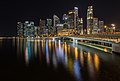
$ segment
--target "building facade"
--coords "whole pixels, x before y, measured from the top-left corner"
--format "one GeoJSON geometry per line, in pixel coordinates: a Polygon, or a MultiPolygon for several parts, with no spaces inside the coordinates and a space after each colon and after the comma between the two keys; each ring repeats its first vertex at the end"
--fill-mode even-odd
{"type": "Polygon", "coordinates": [[[22,37],[24,36],[24,31],[23,33],[24,28],[23,27],[23,23],[21,22],[17,22],[17,36],[22,37]]]}
{"type": "Polygon", "coordinates": [[[57,34],[57,24],[60,24],[60,20],[58,16],[57,15],[53,15],[53,30],[54,34],[57,34]]]}
{"type": "Polygon", "coordinates": [[[93,18],[93,27],[92,34],[98,34],[98,18],[93,18]]]}
{"type": "Polygon", "coordinates": [[[78,18],[77,23],[77,29],[78,35],[83,35],[83,18],[78,18]]]}
{"type": "Polygon", "coordinates": [[[101,33],[105,32],[104,29],[104,21],[99,21],[99,28],[98,32],[101,33]]]}
{"type": "Polygon", "coordinates": [[[52,24],[52,19],[47,19],[47,24],[46,24],[48,31],[48,35],[53,35],[54,34],[52,24]]]}
{"type": "Polygon", "coordinates": [[[88,6],[87,13],[87,34],[92,34],[93,26],[93,6],[88,6]]]}
{"type": "Polygon", "coordinates": [[[40,19],[39,23],[38,32],[39,37],[40,36],[44,34],[46,33],[44,32],[46,27],[45,24],[45,20],[40,19]]]}

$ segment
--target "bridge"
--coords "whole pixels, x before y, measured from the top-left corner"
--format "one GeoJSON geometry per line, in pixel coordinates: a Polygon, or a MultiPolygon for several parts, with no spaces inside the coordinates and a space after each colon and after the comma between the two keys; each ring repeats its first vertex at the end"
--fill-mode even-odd
{"type": "Polygon", "coordinates": [[[106,52],[110,52],[113,51],[112,52],[120,53],[120,49],[119,51],[120,47],[120,33],[118,32],[114,33],[116,32],[112,33],[104,33],[100,34],[86,35],[82,35],[68,36],[60,36],[52,37],[53,40],[58,39],[65,39],[70,40],[70,42],[76,43],[87,46],[92,47],[97,49],[102,50],[106,52]],[[109,51],[107,50],[111,50],[112,51],[109,51]]]}

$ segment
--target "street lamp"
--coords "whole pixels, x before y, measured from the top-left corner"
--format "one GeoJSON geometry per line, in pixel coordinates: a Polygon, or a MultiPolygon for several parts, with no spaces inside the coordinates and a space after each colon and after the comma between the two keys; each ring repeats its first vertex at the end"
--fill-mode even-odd
{"type": "Polygon", "coordinates": [[[104,29],[105,29],[104,32],[107,32],[107,26],[105,24],[104,29]]]}

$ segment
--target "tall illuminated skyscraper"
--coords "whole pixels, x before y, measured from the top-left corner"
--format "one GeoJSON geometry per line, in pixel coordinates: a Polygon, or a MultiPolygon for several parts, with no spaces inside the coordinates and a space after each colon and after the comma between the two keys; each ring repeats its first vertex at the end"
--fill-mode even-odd
{"type": "Polygon", "coordinates": [[[74,29],[77,29],[77,25],[78,13],[78,7],[74,7],[74,29]]]}
{"type": "Polygon", "coordinates": [[[53,27],[54,27],[58,24],[60,24],[60,20],[58,16],[57,15],[53,15],[53,27]]]}
{"type": "Polygon", "coordinates": [[[52,19],[47,19],[47,24],[46,25],[48,29],[48,35],[53,34],[54,34],[53,31],[52,23],[52,19]]]}
{"type": "Polygon", "coordinates": [[[69,22],[68,22],[70,26],[70,28],[75,29],[77,29],[77,25],[78,13],[78,7],[74,7],[74,9],[69,11],[68,14],[68,18],[69,22]]]}
{"type": "Polygon", "coordinates": [[[77,30],[79,35],[83,35],[83,18],[78,18],[77,23],[77,30]]]}
{"type": "Polygon", "coordinates": [[[63,14],[63,19],[64,23],[68,23],[68,15],[67,14],[63,14]]]}
{"type": "Polygon", "coordinates": [[[34,27],[34,22],[30,21],[29,23],[29,21],[25,21],[24,26],[24,36],[27,37],[34,37],[35,36],[34,32],[35,26],[34,27]]]}
{"type": "Polygon", "coordinates": [[[39,36],[43,34],[45,34],[45,20],[40,19],[39,23],[38,34],[39,36]]]}
{"type": "Polygon", "coordinates": [[[99,31],[97,32],[101,33],[104,32],[104,21],[99,21],[99,31]]]}
{"type": "Polygon", "coordinates": [[[22,22],[17,22],[17,35],[20,37],[24,36],[24,32],[23,29],[24,31],[23,24],[22,22]]]}
{"type": "Polygon", "coordinates": [[[92,34],[97,34],[98,32],[98,18],[93,18],[93,27],[92,34]]]}
{"type": "Polygon", "coordinates": [[[88,6],[87,13],[87,34],[92,34],[93,26],[93,6],[88,6]]]}
{"type": "Polygon", "coordinates": [[[58,16],[57,15],[53,15],[53,30],[54,34],[57,34],[57,24],[60,24],[60,20],[58,16]]]}
{"type": "Polygon", "coordinates": [[[68,23],[70,27],[68,28],[73,29],[74,27],[74,10],[70,10],[68,13],[68,23]]]}

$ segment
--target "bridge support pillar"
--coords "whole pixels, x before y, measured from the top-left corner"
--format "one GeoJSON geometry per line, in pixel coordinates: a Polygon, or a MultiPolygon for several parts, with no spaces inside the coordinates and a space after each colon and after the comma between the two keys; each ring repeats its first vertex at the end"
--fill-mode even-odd
{"type": "Polygon", "coordinates": [[[55,38],[52,38],[53,41],[55,41],[55,38]]]}
{"type": "Polygon", "coordinates": [[[115,53],[120,54],[120,43],[116,44],[113,44],[112,47],[112,52],[115,53]]]}
{"type": "Polygon", "coordinates": [[[76,45],[78,41],[79,40],[75,40],[76,45]]]}

